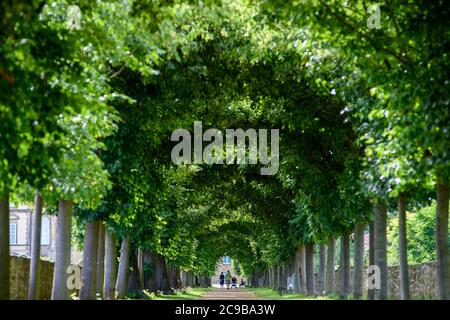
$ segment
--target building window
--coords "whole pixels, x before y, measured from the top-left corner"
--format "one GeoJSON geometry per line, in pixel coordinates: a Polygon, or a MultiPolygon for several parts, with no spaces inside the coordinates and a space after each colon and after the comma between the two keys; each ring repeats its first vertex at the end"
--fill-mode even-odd
{"type": "Polygon", "coordinates": [[[46,217],[42,217],[41,234],[41,245],[50,245],[50,220],[46,217]]]}
{"type": "Polygon", "coordinates": [[[16,245],[17,243],[17,223],[10,223],[9,226],[9,240],[11,245],[16,245]]]}
{"type": "Polygon", "coordinates": [[[231,258],[228,256],[224,256],[223,259],[223,264],[231,264],[231,258]]]}

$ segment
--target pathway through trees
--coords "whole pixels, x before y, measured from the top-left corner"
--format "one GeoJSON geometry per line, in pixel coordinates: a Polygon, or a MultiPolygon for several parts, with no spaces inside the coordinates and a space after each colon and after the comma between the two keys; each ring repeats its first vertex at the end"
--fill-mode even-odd
{"type": "Polygon", "coordinates": [[[200,300],[256,300],[256,296],[253,293],[246,290],[245,291],[241,290],[230,289],[230,290],[218,288],[208,292],[204,295],[202,296],[200,300]]]}

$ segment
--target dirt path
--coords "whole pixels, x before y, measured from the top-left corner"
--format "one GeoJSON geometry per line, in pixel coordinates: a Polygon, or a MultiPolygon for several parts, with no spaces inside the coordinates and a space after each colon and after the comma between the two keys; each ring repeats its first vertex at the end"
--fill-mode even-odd
{"type": "Polygon", "coordinates": [[[253,293],[246,290],[240,289],[229,289],[231,290],[223,289],[218,289],[218,288],[208,292],[201,297],[200,300],[254,300],[257,298],[256,297],[253,293]]]}

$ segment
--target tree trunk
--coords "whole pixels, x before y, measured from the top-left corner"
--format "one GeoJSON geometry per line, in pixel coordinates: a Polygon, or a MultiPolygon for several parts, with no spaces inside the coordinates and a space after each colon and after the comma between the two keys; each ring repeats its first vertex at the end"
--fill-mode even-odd
{"type": "Polygon", "coordinates": [[[294,279],[294,293],[298,294],[299,293],[300,293],[299,273],[299,261],[298,263],[299,257],[298,250],[297,250],[294,257],[294,261],[292,266],[292,270],[294,279]]]}
{"type": "Polygon", "coordinates": [[[116,271],[116,264],[117,260],[116,247],[115,234],[106,228],[105,233],[105,249],[104,266],[105,270],[104,273],[104,277],[103,296],[105,300],[111,300],[115,299],[115,293],[116,271]]]}
{"type": "Polygon", "coordinates": [[[299,276],[300,292],[305,295],[307,291],[306,286],[306,270],[305,247],[304,245],[300,245],[298,249],[298,264],[299,276]]]}
{"type": "Polygon", "coordinates": [[[97,285],[96,292],[101,297],[103,297],[104,277],[104,272],[105,250],[105,227],[102,221],[99,224],[98,235],[97,258],[97,264],[96,268],[97,272],[96,277],[96,281],[97,285]]]}
{"type": "Polygon", "coordinates": [[[99,222],[97,221],[87,222],[85,229],[85,235],[83,251],[83,257],[82,280],[80,292],[80,300],[95,300],[96,296],[95,294],[97,287],[96,279],[97,273],[98,236],[99,230],[99,222]]]}
{"type": "Polygon", "coordinates": [[[1,199],[0,197],[0,300],[9,300],[10,294],[10,254],[9,231],[9,194],[5,193],[1,199]]]}
{"type": "Polygon", "coordinates": [[[167,269],[164,257],[157,255],[156,268],[156,291],[160,291],[164,294],[170,294],[172,293],[170,289],[169,284],[168,278],[167,269]]]}
{"type": "Polygon", "coordinates": [[[364,269],[364,236],[365,224],[361,223],[355,226],[354,239],[354,282],[353,287],[354,289],[353,294],[355,299],[361,299],[363,294],[364,269]]]}
{"type": "Polygon", "coordinates": [[[276,281],[277,283],[276,276],[276,270],[275,266],[272,266],[271,269],[271,274],[272,280],[271,287],[274,289],[276,289],[276,281]]]}
{"type": "Polygon", "coordinates": [[[130,255],[130,265],[131,271],[128,278],[127,292],[135,293],[139,293],[142,292],[142,286],[141,286],[139,270],[138,265],[138,259],[137,255],[135,251],[132,251],[130,255]]]}
{"type": "Polygon", "coordinates": [[[144,287],[144,253],[142,249],[138,249],[138,262],[139,276],[140,282],[142,287],[144,287]]]}
{"type": "Polygon", "coordinates": [[[347,298],[350,292],[350,241],[348,232],[344,232],[341,237],[341,244],[340,267],[340,294],[342,298],[347,298]]]}
{"type": "Polygon", "coordinates": [[[310,243],[306,244],[305,249],[305,260],[306,282],[306,290],[309,295],[314,295],[315,293],[314,276],[313,264],[314,265],[313,261],[313,257],[314,245],[311,241],[310,243]]]}
{"type": "MultiPolygon", "coordinates": [[[[178,268],[174,268],[175,276],[175,277],[174,289],[180,289],[182,288],[181,275],[180,270],[178,268]]],[[[211,278],[208,278],[208,287],[212,286],[211,285],[211,278]]]]}
{"type": "Polygon", "coordinates": [[[378,203],[375,207],[375,218],[374,227],[375,231],[374,235],[375,239],[375,263],[380,269],[380,290],[377,290],[377,295],[376,295],[379,300],[388,300],[388,276],[387,253],[387,242],[386,231],[387,209],[385,203],[378,203]]]}
{"type": "Polygon", "coordinates": [[[175,268],[171,267],[172,266],[167,266],[168,277],[169,287],[173,289],[175,288],[176,279],[175,268]]]}
{"type": "Polygon", "coordinates": [[[401,195],[398,200],[399,204],[399,264],[400,296],[402,300],[410,300],[409,277],[409,270],[407,252],[406,214],[406,198],[401,195]]]}
{"type": "Polygon", "coordinates": [[[130,236],[125,236],[122,240],[120,252],[120,258],[117,278],[115,291],[117,292],[118,298],[124,298],[127,293],[128,276],[129,270],[129,265],[131,245],[130,236]]]}
{"type": "MultiPolygon", "coordinates": [[[[369,265],[371,266],[375,265],[375,234],[374,221],[370,221],[369,224],[369,265]]],[[[373,289],[368,289],[368,299],[370,300],[374,300],[375,298],[375,290],[373,289]]]]}
{"type": "Polygon", "coordinates": [[[282,275],[281,274],[281,266],[278,265],[276,268],[276,289],[278,289],[281,285],[282,281],[281,280],[282,275]]]}
{"type": "Polygon", "coordinates": [[[437,265],[436,281],[437,285],[437,297],[441,300],[450,300],[450,264],[448,240],[449,200],[449,182],[438,182],[436,187],[437,197],[437,203],[435,233],[436,243],[437,265]]]}
{"type": "Polygon", "coordinates": [[[52,300],[65,300],[69,299],[68,293],[67,280],[68,277],[67,270],[71,262],[71,232],[73,208],[73,202],[69,200],[60,200],[58,208],[56,239],[56,249],[54,269],[52,293],[52,300]]]}
{"type": "Polygon", "coordinates": [[[43,205],[43,200],[39,192],[35,192],[35,207],[32,218],[31,233],[31,253],[29,278],[28,299],[31,300],[36,300],[38,297],[38,286],[39,264],[40,258],[41,236],[42,211],[43,205]]]}
{"type": "Polygon", "coordinates": [[[188,274],[188,286],[192,288],[195,286],[194,280],[194,276],[193,272],[189,271],[188,274]]]}
{"type": "Polygon", "coordinates": [[[325,292],[326,271],[326,259],[327,249],[325,244],[320,244],[319,251],[319,262],[318,279],[317,290],[319,294],[319,295],[323,295],[325,292]]]}
{"type": "Polygon", "coordinates": [[[269,267],[269,287],[273,288],[274,287],[273,282],[273,272],[272,267],[269,267]]]}
{"type": "MultiPolygon", "coordinates": [[[[156,270],[156,263],[155,265],[156,258],[154,253],[145,250],[144,255],[144,266],[147,265],[149,269],[147,270],[151,270],[151,273],[144,274],[144,288],[148,290],[150,292],[155,292],[156,290],[155,280],[156,270]]],[[[188,284],[188,278],[189,276],[187,272],[185,272],[186,276],[186,280],[185,285],[187,288],[188,284]]]]}
{"type": "Polygon", "coordinates": [[[327,248],[327,260],[326,281],[326,294],[331,294],[334,292],[335,272],[335,242],[334,237],[330,236],[328,239],[327,248]]]}

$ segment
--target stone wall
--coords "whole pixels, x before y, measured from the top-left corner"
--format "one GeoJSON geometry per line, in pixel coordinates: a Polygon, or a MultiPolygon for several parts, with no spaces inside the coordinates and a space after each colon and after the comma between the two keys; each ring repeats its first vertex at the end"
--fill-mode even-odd
{"type": "MultiPolygon", "coordinates": [[[[410,292],[412,297],[427,298],[436,299],[436,285],[435,281],[436,267],[436,262],[431,262],[422,264],[412,265],[409,266],[410,285],[410,292]]],[[[389,274],[389,296],[393,298],[400,298],[399,287],[399,266],[391,266],[388,268],[389,274]]],[[[339,288],[340,273],[337,269],[335,276],[335,288],[339,288]]],[[[367,293],[367,273],[364,274],[364,292],[367,293]]],[[[353,289],[353,271],[351,271],[350,284],[353,289]]]]}
{"type": "MultiPolygon", "coordinates": [[[[10,298],[14,300],[20,300],[27,299],[29,275],[29,268],[30,260],[26,258],[11,256],[10,259],[10,298]]],[[[39,279],[39,284],[38,282],[39,290],[38,299],[49,300],[51,296],[53,273],[53,263],[48,261],[40,260],[39,279]]]]}
{"type": "MultiPolygon", "coordinates": [[[[436,283],[435,279],[436,269],[436,265],[435,261],[430,263],[427,263],[409,266],[410,288],[411,297],[412,296],[437,299],[436,292],[436,283]]],[[[397,298],[400,296],[399,289],[399,266],[389,267],[389,287],[390,295],[397,298]]]]}

